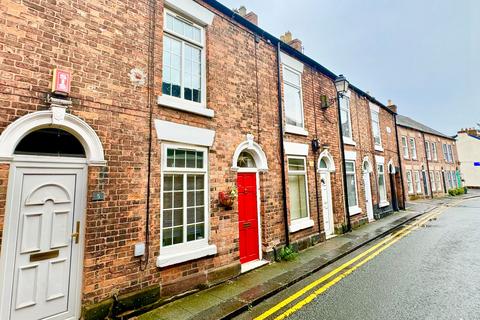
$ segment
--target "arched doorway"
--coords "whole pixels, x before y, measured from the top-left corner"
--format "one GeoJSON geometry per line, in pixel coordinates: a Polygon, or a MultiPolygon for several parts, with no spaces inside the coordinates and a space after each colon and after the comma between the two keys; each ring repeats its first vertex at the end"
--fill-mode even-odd
{"type": "Polygon", "coordinates": [[[320,155],[318,160],[317,169],[320,176],[322,204],[322,208],[324,227],[325,234],[326,238],[332,237],[335,232],[335,224],[333,212],[332,194],[331,183],[331,173],[335,171],[335,167],[334,162],[332,155],[327,151],[329,150],[324,150],[320,155]]]}
{"type": "Polygon", "coordinates": [[[68,319],[76,319],[80,317],[84,238],[84,224],[86,203],[87,165],[104,165],[103,149],[96,134],[84,121],[70,114],[65,115],[52,121],[54,115],[51,110],[36,112],[25,116],[10,124],[0,135],[0,161],[10,163],[10,177],[8,183],[7,202],[0,261],[0,319],[37,319],[41,318],[68,319]]]}
{"type": "Polygon", "coordinates": [[[375,220],[374,217],[373,205],[371,187],[370,173],[373,172],[373,167],[368,157],[363,158],[362,168],[362,172],[364,184],[365,198],[366,207],[367,213],[367,217],[369,221],[370,222],[375,220]]]}
{"type": "Polygon", "coordinates": [[[254,142],[252,135],[247,135],[247,140],[240,144],[235,151],[232,163],[232,169],[237,172],[238,210],[239,238],[239,246],[240,262],[242,265],[242,273],[264,264],[262,261],[261,240],[261,234],[259,178],[259,173],[268,170],[267,160],[265,154],[260,146],[254,142]]]}

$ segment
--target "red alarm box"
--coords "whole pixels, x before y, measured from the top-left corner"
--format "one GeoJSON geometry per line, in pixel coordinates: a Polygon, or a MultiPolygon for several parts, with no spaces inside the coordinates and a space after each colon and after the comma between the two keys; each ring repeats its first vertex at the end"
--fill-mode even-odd
{"type": "Polygon", "coordinates": [[[70,93],[71,87],[71,73],[68,71],[55,68],[53,71],[52,90],[52,92],[62,95],[67,95],[70,93]]]}

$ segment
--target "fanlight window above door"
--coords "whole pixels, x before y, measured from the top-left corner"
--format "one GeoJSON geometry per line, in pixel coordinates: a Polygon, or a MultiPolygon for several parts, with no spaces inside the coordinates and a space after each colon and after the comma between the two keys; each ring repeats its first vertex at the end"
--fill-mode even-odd
{"type": "Polygon", "coordinates": [[[255,160],[251,154],[245,151],[242,151],[238,158],[237,165],[240,168],[255,168],[256,166],[255,160]]]}
{"type": "Polygon", "coordinates": [[[54,156],[59,157],[72,157],[85,158],[86,156],[84,148],[78,139],[71,134],[63,130],[55,128],[44,128],[31,132],[20,141],[15,150],[15,154],[20,155],[54,156]]]}
{"type": "Polygon", "coordinates": [[[320,162],[320,169],[328,169],[327,164],[325,160],[325,159],[322,158],[320,162]]]}

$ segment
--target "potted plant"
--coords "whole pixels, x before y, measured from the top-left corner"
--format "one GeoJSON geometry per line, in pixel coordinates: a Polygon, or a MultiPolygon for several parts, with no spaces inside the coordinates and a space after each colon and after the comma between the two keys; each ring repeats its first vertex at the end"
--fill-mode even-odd
{"type": "Polygon", "coordinates": [[[219,192],[219,203],[224,207],[228,209],[232,208],[235,201],[238,195],[238,193],[236,187],[232,187],[227,190],[228,191],[223,192],[219,192]]]}

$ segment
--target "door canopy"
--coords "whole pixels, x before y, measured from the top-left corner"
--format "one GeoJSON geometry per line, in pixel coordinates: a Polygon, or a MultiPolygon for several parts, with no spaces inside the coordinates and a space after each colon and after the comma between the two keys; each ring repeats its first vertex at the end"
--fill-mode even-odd
{"type": "Polygon", "coordinates": [[[318,171],[323,171],[334,172],[335,170],[335,165],[333,157],[328,150],[324,150],[320,155],[318,159],[317,168],[318,171]]]}
{"type": "Polygon", "coordinates": [[[261,172],[268,171],[268,165],[266,156],[263,150],[259,144],[254,141],[254,136],[248,133],[245,141],[238,145],[233,156],[232,163],[232,170],[238,171],[240,169],[239,162],[239,158],[241,158],[242,152],[245,156],[245,152],[252,157],[255,164],[256,169],[261,172]]]}
{"type": "Polygon", "coordinates": [[[22,139],[30,133],[40,129],[49,128],[56,128],[61,129],[71,134],[77,138],[84,148],[88,164],[94,166],[103,166],[107,163],[104,158],[104,151],[101,142],[96,133],[87,123],[78,117],[68,113],[59,113],[53,107],[52,110],[39,111],[28,114],[18,119],[9,125],[0,135],[0,162],[9,162],[13,160],[15,149],[22,139]]]}

